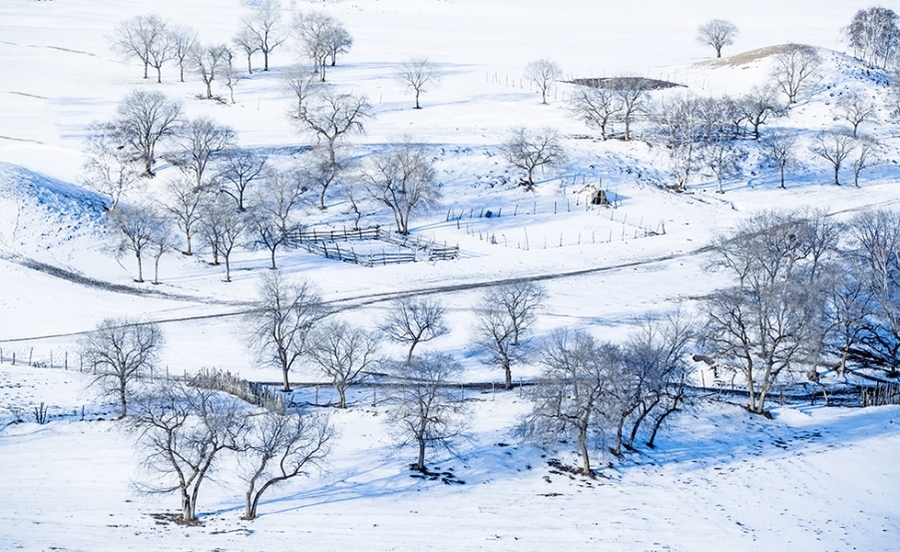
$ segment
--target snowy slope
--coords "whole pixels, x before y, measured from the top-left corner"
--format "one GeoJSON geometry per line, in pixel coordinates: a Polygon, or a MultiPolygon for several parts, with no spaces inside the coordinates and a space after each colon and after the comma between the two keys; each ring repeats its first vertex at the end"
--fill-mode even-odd
{"type": "MultiPolygon", "coordinates": [[[[751,417],[734,404],[712,400],[676,420],[655,451],[643,450],[613,463],[596,482],[551,473],[548,458],[576,463],[566,447],[547,454],[519,442],[508,433],[529,402],[516,392],[472,396],[472,439],[434,463],[468,482],[457,487],[411,479],[406,469],[411,452],[391,446],[381,415],[364,389],[352,397],[353,409],[333,415],[341,435],[327,471],[276,490],[263,502],[259,521],[240,522],[242,494],[227,470],[200,493],[201,527],[179,527],[151,517],[177,507],[177,497],[139,495],[130,483],[141,478],[132,443],[75,369],[78,338],[104,318],[130,314],[161,322],[168,341],[162,364],[175,374],[213,366],[262,382],[278,376],[256,362],[243,344],[240,316],[268,262],[264,252],[237,252],[230,285],[204,252],[191,258],[175,253],[163,257],[160,286],[134,284],[132,258],[111,256],[99,198],[78,186],[87,125],[111,118],[119,99],[132,89],[158,90],[182,102],[188,117],[209,116],[234,128],[242,145],[268,153],[285,166],[310,142],[285,115],[291,104],[278,75],[301,56],[288,44],[274,51],[270,73],[257,72],[237,85],[235,106],[196,99],[204,87],[195,77],[178,84],[174,66],[164,68],[162,85],[142,80],[140,64],[122,60],[108,48],[117,21],[146,12],[144,4],[118,0],[7,0],[0,9],[0,258],[0,347],[4,359],[16,352],[19,365],[0,364],[0,470],[0,548],[92,550],[328,549],[430,550],[722,550],[793,549],[800,550],[893,549],[900,535],[895,498],[900,490],[894,459],[900,450],[897,408],[857,410],[788,406],[776,408],[774,422],[751,417]],[[70,361],[70,371],[22,367],[28,355],[45,362],[70,361]],[[30,411],[42,402],[51,406],[51,424],[32,424],[30,411]],[[26,423],[9,425],[17,410],[26,423]]],[[[352,138],[347,149],[359,158],[404,135],[428,143],[445,196],[440,209],[413,221],[413,235],[460,246],[459,261],[363,268],[296,251],[279,255],[279,265],[293,278],[309,278],[346,319],[374,329],[393,293],[435,290],[451,313],[451,333],[432,346],[460,358],[468,381],[499,380],[502,374],[480,363],[471,344],[472,312],[485,285],[507,278],[541,278],[549,293],[535,333],[542,336],[561,326],[588,329],[603,339],[621,340],[645,314],[696,308],[696,300],[722,283],[721,275],[707,271],[709,240],[761,208],[816,208],[844,219],[863,209],[897,206],[898,129],[888,107],[886,81],[843,53],[840,30],[860,7],[833,0],[733,4],[564,0],[559,2],[447,0],[297,0],[296,9],[323,9],[345,23],[356,43],[327,76],[334,87],[367,95],[376,113],[365,136],[352,138]],[[784,117],[763,127],[794,129],[808,144],[819,130],[835,127],[834,101],[846,91],[866,91],[879,101],[878,120],[860,128],[882,139],[884,162],[863,173],[862,189],[831,186],[829,167],[807,152],[783,191],[772,168],[752,164],[718,196],[713,175],[696,176],[685,195],[668,192],[670,161],[663,147],[643,142],[599,141],[597,133],[572,118],[565,107],[574,85],[558,84],[547,107],[521,75],[524,64],[546,56],[562,64],[566,78],[635,75],[671,80],[700,95],[740,94],[767,81],[771,59],[753,51],[784,43],[815,44],[826,62],[816,88],[784,117]],[[525,193],[497,151],[508,129],[519,126],[559,128],[570,156],[565,168],[538,173],[536,192],[525,193]],[[422,96],[423,110],[412,110],[413,96],[392,76],[398,65],[413,54],[427,55],[441,66],[442,83],[422,96]],[[729,18],[742,29],[735,43],[720,62],[693,40],[696,26],[712,17],[729,18]],[[586,207],[575,192],[594,182],[610,189],[616,208],[586,207]],[[486,209],[502,216],[479,218],[486,209]]],[[[239,27],[240,3],[163,0],[152,4],[158,15],[195,26],[204,42],[227,42],[239,27]]],[[[335,195],[324,213],[310,208],[306,222],[339,227],[353,223],[346,205],[335,195]]],[[[176,169],[160,166],[159,175],[129,202],[157,195],[176,169]]],[[[389,216],[369,205],[366,223],[390,224],[389,216]]],[[[533,378],[540,366],[522,365],[514,377],[533,378]]],[[[295,379],[311,382],[319,376],[306,368],[295,379]]]]}

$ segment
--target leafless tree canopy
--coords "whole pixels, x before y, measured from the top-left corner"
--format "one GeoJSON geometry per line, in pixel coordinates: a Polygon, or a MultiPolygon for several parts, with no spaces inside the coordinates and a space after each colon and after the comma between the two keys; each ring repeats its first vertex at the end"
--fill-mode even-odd
{"type": "Polygon", "coordinates": [[[840,182],[839,177],[840,169],[852,154],[856,146],[856,142],[852,136],[838,131],[827,131],[821,133],[816,141],[811,148],[812,153],[824,159],[830,163],[834,171],[834,184],[839,186],[840,182]]]}
{"type": "Polygon", "coordinates": [[[850,24],[845,30],[847,37],[856,56],[868,63],[870,67],[876,67],[887,68],[890,62],[896,58],[900,44],[900,30],[897,25],[898,16],[893,10],[879,6],[875,6],[857,11],[850,24]]]}
{"type": "Polygon", "coordinates": [[[428,354],[414,357],[411,363],[397,362],[391,373],[402,384],[393,388],[387,421],[393,426],[394,434],[400,445],[414,443],[418,449],[417,461],[410,468],[424,473],[426,469],[426,449],[450,445],[453,439],[460,436],[465,430],[466,405],[461,400],[458,387],[452,384],[463,368],[451,356],[444,354],[428,354]]]}
{"type": "Polygon", "coordinates": [[[272,272],[261,277],[258,300],[256,306],[245,318],[249,334],[249,343],[257,352],[261,360],[279,369],[282,374],[284,392],[290,392],[289,373],[300,357],[308,353],[310,343],[308,338],[311,330],[325,316],[326,312],[321,304],[321,299],[310,283],[305,281],[291,282],[278,272],[272,272]]]}
{"type": "Polygon", "coordinates": [[[787,97],[789,105],[796,103],[798,96],[815,76],[821,61],[816,49],[810,46],[792,44],[784,46],[782,50],[773,56],[772,76],[778,86],[787,97]]]}
{"type": "Polygon", "coordinates": [[[542,305],[544,290],[540,285],[533,282],[521,281],[496,287],[486,291],[481,300],[481,307],[474,330],[473,338],[484,359],[488,363],[503,369],[506,389],[512,389],[512,365],[523,359],[526,353],[525,343],[536,318],[536,312],[542,305]]]}
{"type": "Polygon", "coordinates": [[[837,237],[836,229],[820,213],[804,217],[766,213],[747,220],[736,233],[723,239],[718,246],[720,265],[734,278],[732,287],[716,292],[706,301],[708,322],[703,334],[705,345],[722,366],[735,370],[746,378],[749,396],[748,410],[757,413],[765,413],[765,400],[781,374],[795,369],[819,355],[825,328],[822,297],[827,283],[825,266],[833,258],[837,237]]]}
{"type": "Polygon", "coordinates": [[[165,20],[156,15],[151,15],[136,16],[130,19],[120,22],[115,31],[115,38],[114,49],[129,58],[136,58],[142,62],[144,66],[143,78],[148,79],[148,70],[152,63],[158,71],[158,82],[161,82],[160,68],[163,62],[171,59],[172,45],[165,20]]]}
{"type": "Polygon", "coordinates": [[[143,172],[135,165],[133,152],[121,146],[126,143],[121,127],[113,123],[94,123],[89,129],[85,151],[87,158],[83,166],[83,173],[80,178],[80,183],[85,187],[105,196],[108,202],[107,209],[114,210],[123,196],[136,187],[143,172]]]}
{"type": "Polygon", "coordinates": [[[796,145],[796,137],[793,133],[782,132],[768,135],[764,142],[766,157],[778,167],[780,174],[780,187],[785,189],[785,170],[797,164],[796,145]]]}
{"type": "Polygon", "coordinates": [[[320,81],[324,82],[326,78],[326,67],[330,58],[332,67],[336,64],[337,55],[348,51],[353,43],[352,38],[340,22],[331,16],[319,11],[299,12],[294,20],[294,32],[297,36],[306,54],[313,63],[313,70],[318,72],[320,81]]]}
{"type": "Polygon", "coordinates": [[[712,46],[716,51],[716,57],[721,59],[721,52],[722,48],[733,44],[735,38],[738,33],[738,27],[729,21],[721,19],[715,19],[703,24],[698,27],[697,41],[702,44],[712,46]]]}
{"type": "Polygon", "coordinates": [[[221,75],[226,69],[230,63],[232,54],[225,44],[218,45],[200,45],[195,48],[189,53],[188,58],[189,64],[196,75],[199,76],[206,86],[205,99],[213,99],[212,89],[211,86],[216,77],[221,75]]]}
{"type": "Polygon", "coordinates": [[[244,519],[251,520],[256,518],[260,500],[265,492],[274,486],[309,472],[309,468],[319,466],[329,453],[331,443],[335,433],[326,416],[316,413],[286,413],[266,411],[248,418],[248,427],[239,446],[241,453],[239,460],[243,468],[243,474],[247,487],[244,519]]]}
{"type": "Polygon", "coordinates": [[[418,56],[403,62],[397,72],[397,79],[415,92],[415,109],[421,109],[419,101],[420,94],[427,91],[426,87],[440,82],[440,76],[437,72],[437,66],[426,57],[418,56]]]}
{"type": "Polygon", "coordinates": [[[346,408],[346,392],[349,387],[356,384],[366,376],[365,371],[378,362],[377,354],[379,347],[379,340],[369,332],[361,328],[352,326],[347,323],[334,321],[327,323],[313,331],[310,338],[309,357],[326,376],[331,378],[332,384],[339,396],[339,408],[346,408]]]}
{"type": "Polygon", "coordinates": [[[540,59],[528,63],[525,67],[524,74],[525,78],[535,84],[542,96],[542,104],[547,104],[547,95],[552,86],[562,77],[562,71],[559,65],[555,62],[549,59],[540,59]]]}
{"type": "Polygon", "coordinates": [[[217,176],[216,180],[220,186],[220,192],[232,197],[237,205],[237,209],[242,212],[246,210],[245,199],[246,201],[252,183],[261,175],[266,165],[267,156],[251,150],[231,147],[222,151],[219,159],[217,176]]]}
{"type": "Polygon", "coordinates": [[[609,419],[611,388],[614,384],[621,365],[621,350],[610,344],[598,344],[590,334],[579,331],[560,331],[553,334],[543,345],[539,353],[540,360],[544,368],[534,390],[534,404],[531,412],[524,419],[518,431],[525,437],[545,446],[562,438],[571,438],[575,440],[582,458],[582,474],[592,475],[590,451],[606,440],[611,425],[609,419]]]}
{"type": "Polygon", "coordinates": [[[168,35],[168,39],[171,44],[173,60],[178,61],[179,69],[180,82],[184,82],[184,74],[190,53],[198,46],[198,40],[196,32],[193,28],[185,25],[175,25],[169,27],[168,35]]]}
{"type": "Polygon", "coordinates": [[[134,393],[133,387],[136,381],[149,373],[159,358],[164,342],[162,333],[158,325],[131,318],[104,319],[94,331],[88,334],[81,343],[82,354],[96,375],[93,383],[98,386],[105,397],[115,398],[120,406],[120,420],[128,414],[127,406],[134,393]]]}
{"type": "Polygon", "coordinates": [[[154,206],[147,205],[136,205],[132,206],[118,206],[108,211],[108,223],[114,237],[116,255],[130,253],[135,256],[137,264],[137,275],[134,282],[143,283],[143,267],[144,255],[150,251],[154,245],[164,240],[162,236],[168,233],[167,222],[154,206]]]}
{"type": "Polygon", "coordinates": [[[417,345],[445,335],[450,331],[445,321],[445,310],[438,300],[410,297],[397,300],[391,303],[388,313],[380,328],[389,339],[409,346],[406,362],[411,362],[414,351],[417,345]]]}
{"type": "Polygon", "coordinates": [[[362,172],[362,177],[372,198],[390,208],[393,214],[398,232],[403,235],[409,234],[409,224],[412,216],[420,212],[424,212],[436,206],[441,196],[431,159],[423,145],[406,141],[390,145],[385,151],[374,154],[368,165],[362,172]]]}
{"type": "Polygon", "coordinates": [[[736,106],[742,117],[753,127],[753,136],[755,140],[760,140],[760,127],[765,124],[769,117],[783,115],[785,111],[784,106],[777,100],[777,93],[774,87],[770,86],[755,87],[746,95],[739,100],[736,106]]]}
{"type": "Polygon", "coordinates": [[[607,130],[610,124],[615,121],[622,108],[616,96],[611,89],[603,87],[602,88],[580,87],[570,100],[570,108],[574,116],[582,120],[587,124],[600,130],[602,140],[607,140],[607,130]]]}
{"type": "MultiPolygon", "coordinates": [[[[263,53],[264,59],[264,71],[269,71],[269,57],[272,51],[280,45],[287,39],[288,33],[280,28],[282,6],[280,0],[261,0],[250,6],[250,14],[242,20],[244,27],[240,36],[245,36],[247,45],[254,43],[257,49],[263,53]]],[[[248,57],[248,69],[251,52],[244,47],[248,57]]]]}
{"type": "Polygon", "coordinates": [[[145,455],[144,463],[149,470],[159,473],[164,481],[157,485],[143,485],[146,492],[165,493],[177,492],[181,500],[181,521],[189,522],[195,519],[199,491],[203,482],[215,469],[218,458],[223,451],[237,449],[246,430],[246,417],[233,399],[218,396],[215,392],[166,379],[134,402],[132,428],[138,433],[138,443],[145,455]]]}
{"type": "Polygon", "coordinates": [[[248,227],[248,217],[243,213],[235,209],[230,199],[225,196],[220,195],[200,206],[198,223],[200,233],[213,255],[213,264],[218,266],[220,257],[224,259],[226,269],[225,282],[231,282],[230,273],[230,259],[235,247],[241,243],[248,227]]]}
{"type": "Polygon", "coordinates": [[[535,170],[547,166],[553,166],[561,164],[565,161],[566,155],[557,130],[547,128],[536,131],[529,130],[523,127],[519,127],[512,130],[506,140],[501,146],[501,153],[506,161],[511,165],[524,171],[526,176],[522,183],[529,191],[533,189],[534,185],[533,175],[535,170]]]}
{"type": "Polygon", "coordinates": [[[876,110],[874,102],[863,94],[854,92],[849,92],[840,97],[837,103],[837,108],[840,116],[852,126],[853,130],[852,134],[854,138],[858,138],[858,128],[861,123],[874,119],[876,114],[876,110]]]}
{"type": "Polygon", "coordinates": [[[372,116],[372,109],[366,97],[328,89],[314,96],[308,109],[302,109],[302,101],[299,115],[302,127],[316,136],[320,143],[324,143],[329,156],[329,161],[332,165],[336,163],[336,149],[338,145],[346,136],[364,133],[366,120],[372,116]]]}
{"type": "Polygon", "coordinates": [[[169,157],[170,161],[181,170],[194,178],[197,187],[208,187],[212,182],[207,176],[207,170],[217,156],[234,145],[235,139],[235,133],[231,128],[217,124],[213,120],[206,117],[200,117],[191,121],[178,131],[176,136],[177,148],[169,157]]]}
{"type": "Polygon", "coordinates": [[[123,144],[135,159],[143,162],[145,174],[153,176],[152,168],[155,161],[156,149],[159,142],[171,136],[176,132],[181,115],[181,105],[158,92],[146,92],[142,90],[136,90],[125,96],[117,107],[117,116],[114,122],[117,136],[124,140],[123,144]]]}

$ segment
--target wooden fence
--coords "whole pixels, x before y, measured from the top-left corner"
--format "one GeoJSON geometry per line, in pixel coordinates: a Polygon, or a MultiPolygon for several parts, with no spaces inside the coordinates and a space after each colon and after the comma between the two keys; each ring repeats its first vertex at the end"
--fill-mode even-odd
{"type": "Polygon", "coordinates": [[[399,264],[426,261],[452,260],[459,258],[459,246],[439,245],[433,241],[396,235],[379,227],[352,230],[340,229],[305,229],[291,233],[289,237],[290,244],[326,258],[370,267],[380,265],[399,264]],[[383,242],[382,250],[358,252],[349,243],[354,241],[383,242]]]}

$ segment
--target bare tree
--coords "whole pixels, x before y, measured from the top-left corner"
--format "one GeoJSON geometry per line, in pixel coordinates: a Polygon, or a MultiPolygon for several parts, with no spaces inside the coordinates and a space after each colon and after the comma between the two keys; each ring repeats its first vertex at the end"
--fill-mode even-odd
{"type": "Polygon", "coordinates": [[[157,231],[157,226],[161,224],[161,218],[151,206],[119,206],[108,211],[108,222],[115,234],[117,254],[133,253],[137,262],[137,276],[134,282],[143,283],[143,257],[145,250],[150,248],[157,231]]]}
{"type": "Polygon", "coordinates": [[[631,138],[631,125],[637,116],[645,110],[645,105],[648,98],[648,94],[643,79],[632,77],[625,77],[616,79],[611,86],[613,93],[621,107],[618,113],[618,117],[624,123],[624,140],[629,141],[631,138]]]}
{"type": "Polygon", "coordinates": [[[856,146],[855,141],[851,135],[835,131],[822,132],[810,150],[814,154],[828,161],[832,166],[834,170],[834,184],[840,186],[839,177],[840,169],[844,162],[849,159],[856,146]]]}
{"type": "Polygon", "coordinates": [[[229,91],[229,99],[232,105],[236,103],[234,96],[234,87],[244,78],[240,72],[235,66],[233,52],[226,48],[226,61],[220,73],[225,85],[229,91]]]}
{"type": "Polygon", "coordinates": [[[211,183],[206,176],[211,163],[223,152],[234,146],[235,140],[235,133],[231,128],[219,125],[207,117],[200,117],[191,121],[182,128],[177,135],[178,149],[168,158],[172,163],[185,173],[192,176],[197,187],[208,187],[211,183]]]}
{"type": "Polygon", "coordinates": [[[135,167],[133,153],[123,146],[126,142],[119,126],[111,123],[94,123],[89,128],[85,153],[87,157],[79,181],[83,186],[105,196],[108,201],[107,210],[114,210],[123,196],[135,188],[141,177],[141,171],[135,167]]]}
{"type": "Polygon", "coordinates": [[[562,76],[562,71],[559,65],[555,62],[549,59],[540,59],[530,62],[525,66],[524,75],[525,79],[535,84],[542,96],[542,104],[547,104],[547,95],[551,88],[562,76]]]}
{"type": "Polygon", "coordinates": [[[213,264],[218,265],[220,256],[224,259],[226,270],[225,282],[231,282],[230,273],[230,258],[234,249],[241,241],[248,226],[248,217],[233,208],[232,202],[221,195],[214,200],[200,206],[199,230],[205,241],[212,251],[214,258],[213,264]]]}
{"type": "Polygon", "coordinates": [[[282,8],[280,0],[261,0],[249,6],[251,10],[250,15],[242,19],[245,31],[255,37],[258,48],[264,55],[264,71],[269,71],[269,57],[272,51],[284,42],[288,35],[280,29],[282,8]]]}
{"type": "Polygon", "coordinates": [[[199,76],[206,86],[206,90],[205,99],[213,99],[211,84],[225,69],[231,59],[231,54],[226,45],[222,44],[216,45],[199,46],[192,50],[188,58],[193,71],[199,76]]]}
{"type": "Polygon", "coordinates": [[[143,163],[146,175],[153,176],[153,167],[156,147],[160,141],[174,134],[181,118],[181,105],[158,92],[146,92],[142,90],[135,90],[124,97],[117,106],[117,117],[114,122],[116,132],[124,142],[122,146],[128,149],[135,159],[143,163]]]}
{"type": "Polygon", "coordinates": [[[417,461],[410,465],[411,470],[426,472],[426,449],[441,446],[449,447],[453,439],[462,435],[465,430],[466,408],[454,388],[453,380],[462,370],[460,364],[447,354],[427,354],[413,359],[411,363],[397,362],[391,374],[403,384],[394,387],[390,400],[392,404],[388,411],[387,420],[393,426],[395,436],[401,446],[411,443],[416,444],[418,449],[417,461]]]}
{"type": "Polygon", "coordinates": [[[301,125],[307,130],[314,134],[320,143],[324,143],[329,155],[329,161],[332,165],[336,163],[336,149],[339,143],[347,136],[355,134],[363,134],[365,130],[364,122],[373,114],[366,97],[343,93],[328,89],[315,96],[315,100],[309,109],[301,109],[300,117],[301,125]]]}
{"type": "Polygon", "coordinates": [[[860,93],[850,92],[840,97],[837,103],[837,107],[840,115],[843,119],[850,123],[853,128],[853,138],[857,138],[858,127],[861,123],[874,119],[876,112],[875,106],[871,99],[860,93]]]}
{"type": "Polygon", "coordinates": [[[737,107],[745,120],[752,126],[755,141],[760,139],[760,126],[764,124],[770,116],[778,116],[784,114],[784,106],[778,101],[776,90],[770,86],[763,87],[755,87],[746,95],[738,101],[737,107]]]}
{"type": "Polygon", "coordinates": [[[264,493],[274,486],[307,473],[310,467],[319,466],[329,453],[331,441],[335,433],[326,416],[316,413],[283,413],[267,411],[248,418],[249,427],[239,447],[241,454],[238,461],[244,466],[244,478],[247,484],[245,513],[242,519],[251,520],[256,519],[259,503],[264,493]]]}
{"type": "Polygon", "coordinates": [[[512,346],[518,346],[521,339],[529,333],[536,320],[537,311],[543,307],[543,301],[547,292],[541,284],[526,280],[519,280],[514,282],[499,285],[488,289],[484,296],[484,302],[489,305],[495,306],[506,313],[512,325],[513,333],[512,346]]]}
{"type": "Polygon", "coordinates": [[[536,311],[541,307],[545,291],[541,285],[528,281],[520,281],[502,285],[487,290],[481,300],[482,308],[478,315],[473,337],[476,344],[486,362],[498,366],[504,370],[506,390],[512,388],[511,365],[525,356],[524,346],[531,328],[536,318],[536,311]]]}
{"type": "Polygon", "coordinates": [[[252,58],[253,54],[260,51],[260,44],[257,35],[248,28],[244,26],[232,39],[232,43],[246,55],[248,74],[252,74],[252,58]]]}
{"type": "Polygon", "coordinates": [[[267,212],[280,232],[286,235],[296,230],[299,226],[296,217],[297,210],[305,201],[304,195],[308,190],[304,182],[296,172],[269,170],[264,172],[264,177],[256,188],[257,197],[255,202],[259,210],[267,212]]]}
{"type": "Polygon", "coordinates": [[[741,167],[740,162],[745,154],[732,140],[720,134],[703,143],[700,153],[700,158],[717,179],[717,193],[724,193],[723,186],[724,179],[740,174],[741,167]]]}
{"type": "Polygon", "coordinates": [[[198,47],[198,38],[195,30],[187,25],[177,25],[169,27],[168,38],[172,48],[172,59],[178,62],[180,82],[184,82],[184,76],[185,68],[188,63],[188,59],[192,51],[198,47]]]}
{"type": "Polygon", "coordinates": [[[413,353],[417,345],[445,335],[450,331],[445,321],[445,309],[438,301],[425,298],[406,297],[393,301],[390,306],[387,315],[379,327],[390,340],[409,346],[406,362],[412,362],[413,353]]]}
{"type": "Polygon", "coordinates": [[[173,231],[173,223],[171,219],[163,214],[158,214],[158,222],[154,227],[149,243],[147,245],[147,250],[153,259],[154,263],[154,270],[153,285],[159,285],[159,264],[162,257],[168,251],[176,246],[173,231]]]}
{"type": "Polygon", "coordinates": [[[845,30],[847,37],[856,56],[864,60],[872,68],[876,67],[887,68],[889,64],[895,57],[900,46],[900,30],[897,25],[898,16],[893,10],[879,6],[874,6],[866,9],[860,9],[854,16],[850,24],[845,30]]]}
{"type": "Polygon", "coordinates": [[[127,318],[105,319],[91,332],[84,337],[80,345],[82,357],[87,361],[95,376],[92,383],[98,386],[105,397],[115,397],[120,407],[120,420],[128,414],[127,406],[133,395],[133,387],[136,381],[151,372],[157,361],[164,343],[162,332],[157,324],[127,318]]]}
{"type": "Polygon", "coordinates": [[[195,179],[183,176],[170,182],[167,187],[168,198],[164,204],[165,209],[175,217],[176,224],[185,236],[185,255],[192,255],[192,239],[195,226],[200,217],[200,206],[208,199],[209,191],[207,187],[197,186],[195,179]]]}
{"type": "MultiPolygon", "coordinates": [[[[143,78],[148,79],[148,70],[152,62],[163,57],[161,53],[169,50],[169,43],[167,35],[167,24],[163,19],[156,15],[151,14],[139,16],[120,22],[117,26],[115,32],[115,40],[113,48],[128,58],[136,58],[142,62],[144,66],[143,78]]],[[[162,79],[158,76],[158,82],[162,79]]]]}
{"type": "Polygon", "coordinates": [[[510,165],[525,171],[526,177],[522,183],[529,192],[534,189],[533,173],[538,168],[562,164],[567,159],[557,130],[548,128],[536,131],[532,131],[522,127],[518,127],[511,130],[507,138],[501,146],[501,154],[510,165]]]}
{"type": "Polygon", "coordinates": [[[807,218],[766,213],[747,220],[736,233],[721,240],[718,246],[719,262],[734,279],[734,286],[715,293],[706,301],[708,321],[702,336],[703,344],[720,365],[744,375],[749,396],[748,411],[765,415],[765,400],[783,372],[791,370],[818,356],[823,334],[826,328],[822,298],[827,293],[824,277],[828,272],[823,268],[834,253],[837,240],[835,228],[819,213],[807,218]]]}
{"type": "Polygon", "coordinates": [[[436,205],[441,196],[431,159],[423,145],[405,141],[400,143],[391,144],[389,148],[373,155],[367,168],[363,170],[362,177],[370,194],[374,199],[390,208],[393,213],[398,233],[408,236],[410,219],[415,214],[430,209],[436,205]]]}
{"type": "Polygon", "coordinates": [[[732,22],[721,19],[715,19],[703,24],[698,27],[697,41],[701,44],[713,47],[716,51],[716,57],[721,59],[721,51],[723,47],[732,45],[739,29],[732,22]]]}
{"type": "Polygon", "coordinates": [[[167,380],[158,384],[154,390],[140,397],[135,403],[131,426],[138,434],[138,441],[146,456],[144,462],[147,467],[173,482],[142,486],[146,492],[165,493],[177,492],[181,500],[181,520],[186,523],[195,520],[199,490],[209,474],[213,472],[220,453],[237,448],[246,429],[246,418],[234,400],[220,397],[210,390],[167,380]]]}
{"type": "Polygon", "coordinates": [[[570,102],[570,108],[573,114],[590,126],[599,128],[601,132],[601,137],[604,142],[607,138],[607,128],[620,112],[621,106],[612,91],[606,87],[597,88],[581,87],[573,96],[570,102]]]}
{"type": "Polygon", "coordinates": [[[269,251],[271,260],[271,270],[276,269],[276,250],[291,243],[291,235],[301,227],[296,220],[296,210],[304,201],[303,195],[307,190],[302,181],[293,173],[273,171],[266,171],[257,188],[255,204],[249,219],[249,223],[254,245],[263,247],[269,251]]]}
{"type": "Polygon", "coordinates": [[[852,165],[854,176],[854,186],[859,188],[859,176],[863,170],[869,167],[875,161],[879,148],[878,142],[873,137],[864,136],[857,140],[857,145],[856,149],[857,153],[852,165]]]}
{"type": "Polygon", "coordinates": [[[324,82],[326,78],[326,67],[330,57],[333,66],[336,62],[336,55],[348,50],[352,43],[352,39],[340,23],[332,17],[323,12],[312,11],[298,13],[294,20],[294,31],[298,38],[305,53],[313,63],[313,70],[319,74],[320,81],[324,82]]]}
{"type": "Polygon", "coordinates": [[[307,353],[309,349],[308,335],[310,331],[326,314],[320,296],[308,281],[293,283],[277,272],[270,272],[261,278],[256,308],[249,312],[245,319],[250,335],[250,344],[258,353],[262,361],[281,370],[283,381],[283,391],[290,392],[289,373],[299,358],[307,353]]]}
{"type": "Polygon", "coordinates": [[[252,150],[230,147],[221,151],[218,160],[218,171],[216,180],[220,185],[220,191],[233,198],[237,205],[237,209],[242,212],[246,210],[245,199],[254,180],[261,175],[266,165],[267,157],[252,150]]]}
{"type": "Polygon", "coordinates": [[[644,321],[639,331],[632,335],[625,347],[625,363],[629,370],[637,373],[641,388],[639,395],[640,403],[633,421],[631,433],[625,446],[631,450],[640,428],[645,421],[653,423],[647,446],[654,449],[657,433],[670,416],[681,410],[688,401],[688,388],[690,384],[691,367],[684,358],[687,347],[695,337],[694,324],[680,312],[676,312],[660,320],[649,318],[644,321]]]}
{"type": "Polygon", "coordinates": [[[352,385],[356,385],[367,375],[365,371],[379,362],[377,355],[379,344],[378,338],[361,328],[342,322],[333,321],[313,330],[310,338],[309,357],[321,370],[326,376],[331,378],[333,386],[339,397],[339,408],[346,408],[346,392],[352,385]]]}
{"type": "Polygon", "coordinates": [[[781,47],[780,51],[773,56],[772,76],[778,86],[787,97],[789,105],[796,103],[798,95],[806,88],[810,80],[815,76],[821,60],[815,48],[810,46],[790,44],[781,47]]]}
{"type": "Polygon", "coordinates": [[[290,116],[302,122],[304,117],[307,106],[310,100],[314,95],[318,85],[313,74],[308,71],[300,64],[295,64],[285,70],[282,77],[286,89],[293,94],[296,100],[296,110],[291,110],[290,116]]]}
{"type": "Polygon", "coordinates": [[[593,337],[582,331],[557,331],[541,347],[539,358],[544,368],[532,395],[534,402],[531,412],[526,415],[517,430],[519,434],[544,446],[558,443],[560,439],[572,438],[577,444],[582,460],[581,473],[592,476],[591,451],[597,443],[605,441],[610,425],[608,406],[609,393],[621,363],[621,351],[611,344],[598,344],[593,337]]]}
{"type": "Polygon", "coordinates": [[[676,180],[675,189],[681,191],[685,190],[690,177],[698,163],[697,159],[700,145],[706,138],[706,130],[703,124],[702,107],[701,102],[695,95],[678,95],[660,101],[656,104],[652,114],[658,128],[657,132],[663,136],[672,161],[673,171],[676,180]]]}
{"type": "Polygon", "coordinates": [[[348,162],[344,160],[336,160],[335,164],[330,161],[328,152],[320,148],[315,148],[302,160],[299,172],[299,178],[313,188],[318,190],[318,206],[321,211],[326,209],[325,200],[326,194],[333,185],[339,182],[348,162]]]}
{"type": "Polygon", "coordinates": [[[838,297],[844,304],[836,317],[842,328],[840,339],[841,367],[845,367],[849,364],[855,368],[872,369],[883,372],[890,377],[896,377],[900,372],[900,276],[900,219],[895,212],[883,210],[868,210],[857,215],[849,225],[848,261],[844,266],[844,276],[841,280],[846,286],[842,297],[838,297]]]}
{"type": "Polygon", "coordinates": [[[422,56],[416,56],[402,63],[396,74],[397,79],[415,92],[415,109],[421,109],[419,101],[420,94],[427,91],[426,86],[440,83],[440,76],[437,72],[437,66],[426,57],[422,56]]]}
{"type": "Polygon", "coordinates": [[[780,174],[780,188],[785,189],[785,170],[793,166],[797,163],[796,150],[796,138],[794,134],[785,132],[780,132],[768,136],[764,143],[766,157],[770,160],[778,167],[780,174]]]}
{"type": "Polygon", "coordinates": [[[334,25],[328,36],[327,44],[328,44],[330,63],[332,67],[336,66],[337,56],[340,54],[348,53],[354,42],[352,37],[340,22],[335,21],[334,25]]]}

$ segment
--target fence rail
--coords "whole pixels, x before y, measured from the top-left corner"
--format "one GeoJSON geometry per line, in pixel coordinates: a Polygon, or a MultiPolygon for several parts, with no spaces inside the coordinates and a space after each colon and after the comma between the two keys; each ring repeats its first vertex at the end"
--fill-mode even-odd
{"type": "Polygon", "coordinates": [[[327,258],[369,267],[425,261],[436,261],[459,259],[459,246],[438,245],[435,241],[396,235],[379,227],[351,229],[319,229],[313,228],[295,231],[289,234],[289,241],[294,245],[314,254],[327,258]],[[381,242],[385,245],[378,251],[357,252],[349,242],[364,242],[381,242]]]}

